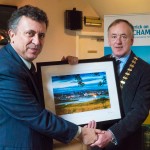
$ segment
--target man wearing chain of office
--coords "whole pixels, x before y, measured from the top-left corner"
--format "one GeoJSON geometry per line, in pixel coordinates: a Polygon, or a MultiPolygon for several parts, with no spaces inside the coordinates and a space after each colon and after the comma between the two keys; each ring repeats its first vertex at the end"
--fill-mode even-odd
{"type": "MultiPolygon", "coordinates": [[[[97,128],[105,130],[105,134],[99,134],[98,140],[94,144],[90,145],[92,150],[102,150],[100,149],[107,150],[142,150],[142,124],[147,117],[149,113],[150,105],[150,65],[138,57],[132,52],[131,47],[134,41],[134,28],[132,24],[128,21],[123,19],[117,19],[110,24],[108,28],[108,41],[110,46],[112,50],[112,55],[109,55],[102,57],[105,58],[113,57],[120,62],[119,65],[118,72],[120,84],[121,94],[121,99],[123,107],[124,115],[121,120],[115,123],[111,124],[102,125],[99,123],[97,123],[97,128]]],[[[87,125],[91,127],[96,127],[96,123],[91,122],[87,125]]]]}

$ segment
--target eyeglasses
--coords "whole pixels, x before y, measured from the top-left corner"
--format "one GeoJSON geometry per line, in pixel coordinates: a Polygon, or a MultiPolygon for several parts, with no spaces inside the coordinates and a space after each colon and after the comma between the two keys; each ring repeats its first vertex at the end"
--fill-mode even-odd
{"type": "Polygon", "coordinates": [[[128,39],[127,35],[121,34],[122,35],[118,35],[114,34],[115,35],[111,35],[108,37],[112,40],[110,41],[115,41],[119,39],[120,40],[124,42],[128,40],[128,39]]]}

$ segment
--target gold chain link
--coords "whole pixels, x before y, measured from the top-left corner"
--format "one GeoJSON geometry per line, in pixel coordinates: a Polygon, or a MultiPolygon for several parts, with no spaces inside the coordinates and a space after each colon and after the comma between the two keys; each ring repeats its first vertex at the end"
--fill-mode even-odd
{"type": "Polygon", "coordinates": [[[135,65],[137,62],[138,58],[136,57],[134,57],[132,61],[131,62],[131,63],[128,68],[123,77],[122,78],[121,82],[120,80],[120,85],[121,89],[122,89],[130,75],[132,71],[135,66],[135,65]]]}

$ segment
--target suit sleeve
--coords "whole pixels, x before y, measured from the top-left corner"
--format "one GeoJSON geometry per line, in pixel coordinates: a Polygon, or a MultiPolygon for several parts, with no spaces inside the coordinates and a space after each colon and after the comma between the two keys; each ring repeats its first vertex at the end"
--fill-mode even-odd
{"type": "Polygon", "coordinates": [[[67,143],[71,141],[73,139],[77,132],[78,128],[78,126],[59,117],[55,115],[51,112],[41,107],[33,93],[32,93],[30,85],[31,80],[27,74],[19,65],[15,64],[15,65],[9,62],[9,63],[4,64],[3,62],[3,67],[0,67],[0,108],[11,117],[12,117],[17,120],[36,131],[49,137],[54,138],[62,142],[67,143]]]}

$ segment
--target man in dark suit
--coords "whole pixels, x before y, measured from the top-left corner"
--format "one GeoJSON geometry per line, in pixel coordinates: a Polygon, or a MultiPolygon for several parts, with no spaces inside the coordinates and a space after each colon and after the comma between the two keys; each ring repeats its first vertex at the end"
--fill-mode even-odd
{"type": "MultiPolygon", "coordinates": [[[[99,122],[96,127],[105,130],[105,134],[99,134],[99,139],[91,146],[95,146],[91,150],[98,150],[102,149],[107,150],[142,150],[142,130],[141,126],[144,121],[147,117],[149,113],[150,107],[150,65],[138,57],[131,51],[130,47],[132,46],[134,39],[134,29],[131,23],[126,20],[118,19],[112,22],[108,28],[108,42],[112,49],[112,55],[105,56],[101,59],[105,59],[113,56],[116,60],[120,60],[118,75],[119,74],[121,92],[124,115],[122,119],[114,124],[110,124],[102,125],[99,122]]],[[[95,127],[95,125],[92,125],[92,122],[90,122],[88,127],[95,127]]]]}
{"type": "Polygon", "coordinates": [[[79,127],[72,123],[64,120],[55,115],[51,112],[45,109],[37,87],[35,77],[30,70],[32,65],[32,61],[38,56],[42,49],[46,32],[48,25],[48,20],[45,12],[36,7],[28,5],[21,7],[15,12],[14,12],[9,21],[8,27],[9,27],[10,44],[3,47],[0,51],[0,65],[1,63],[0,72],[0,150],[52,150],[52,139],[54,138],[62,142],[67,143],[76,138],[82,139],[84,144],[90,144],[94,142],[97,138],[97,133],[100,133],[100,130],[79,127]]]}

